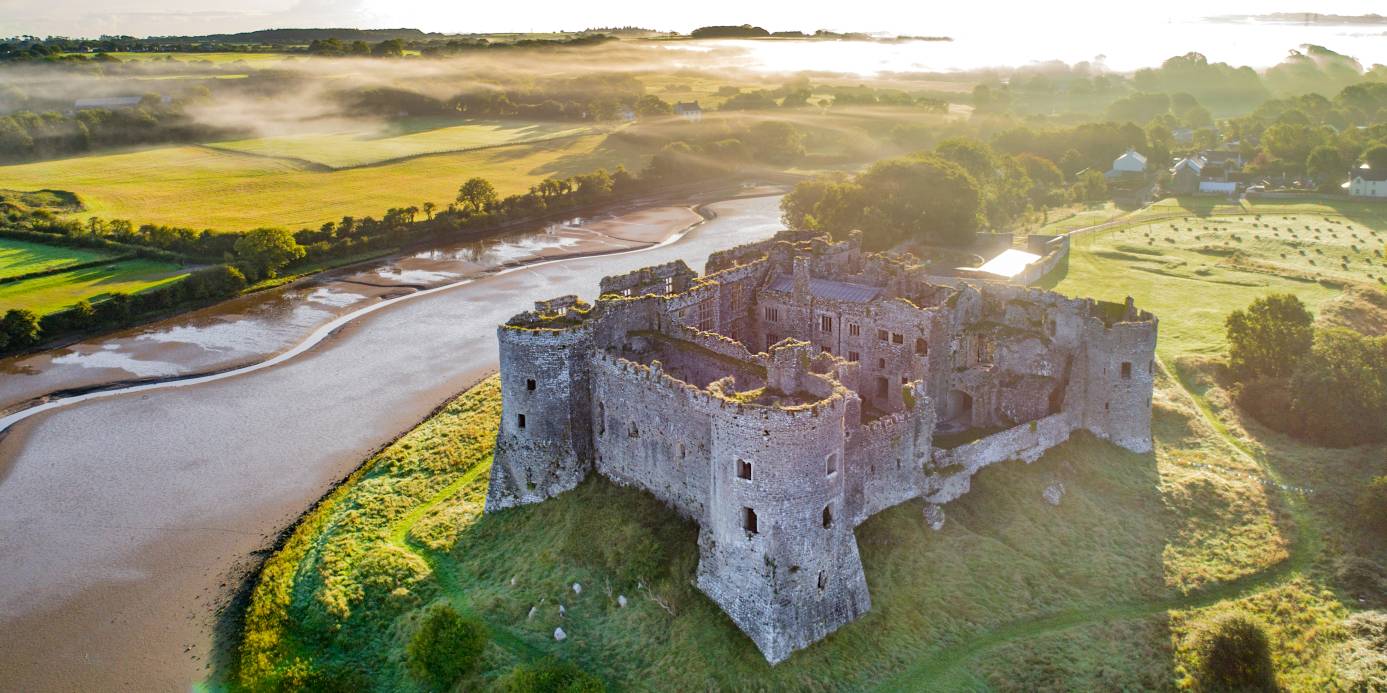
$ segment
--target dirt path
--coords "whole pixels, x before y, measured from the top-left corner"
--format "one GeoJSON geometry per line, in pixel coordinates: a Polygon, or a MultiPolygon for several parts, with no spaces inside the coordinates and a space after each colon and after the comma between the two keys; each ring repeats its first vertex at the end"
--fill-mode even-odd
{"type": "Polygon", "coordinates": [[[1174,380],[1214,431],[1235,453],[1252,461],[1274,482],[1296,526],[1296,533],[1288,550],[1288,557],[1275,565],[1233,581],[1216,584],[1189,594],[1162,599],[1130,601],[1099,608],[1065,610],[1049,616],[1015,622],[977,635],[928,656],[879,685],[878,691],[959,691],[978,682],[965,665],[991,650],[1015,641],[1032,639],[1090,625],[1157,615],[1167,611],[1206,607],[1227,599],[1241,598],[1275,586],[1304,571],[1320,553],[1323,541],[1321,528],[1301,495],[1288,490],[1284,479],[1262,454],[1246,445],[1229,431],[1178,371],[1173,371],[1158,357],[1161,370],[1174,380]]]}

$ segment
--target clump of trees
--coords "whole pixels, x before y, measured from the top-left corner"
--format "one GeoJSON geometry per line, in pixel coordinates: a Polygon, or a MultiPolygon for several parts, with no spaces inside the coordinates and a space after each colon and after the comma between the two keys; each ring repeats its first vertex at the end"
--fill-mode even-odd
{"type": "Polygon", "coordinates": [[[1238,403],[1271,428],[1327,445],[1348,446],[1387,440],[1387,420],[1381,413],[1387,410],[1387,337],[1370,337],[1340,327],[1315,327],[1312,316],[1298,298],[1287,293],[1259,298],[1246,309],[1232,312],[1225,321],[1230,367],[1237,384],[1238,403]]]}
{"type": "Polygon", "coordinates": [[[173,142],[210,141],[236,134],[231,130],[206,124],[190,117],[184,109],[185,98],[167,103],[158,94],[146,94],[136,106],[129,108],[89,108],[70,113],[21,111],[7,115],[0,115],[0,161],[12,162],[51,158],[83,153],[104,148],[173,142]]]}
{"type": "Polygon", "coordinates": [[[489,636],[486,626],[475,619],[464,618],[450,604],[440,603],[428,609],[406,647],[406,662],[411,673],[434,690],[448,690],[460,679],[476,671],[480,664],[489,636]]]}
{"type": "Polygon", "coordinates": [[[1204,691],[1221,691],[1274,692],[1279,690],[1270,654],[1270,644],[1262,624],[1246,614],[1231,612],[1217,617],[1203,629],[1196,647],[1199,686],[1204,691]]]}

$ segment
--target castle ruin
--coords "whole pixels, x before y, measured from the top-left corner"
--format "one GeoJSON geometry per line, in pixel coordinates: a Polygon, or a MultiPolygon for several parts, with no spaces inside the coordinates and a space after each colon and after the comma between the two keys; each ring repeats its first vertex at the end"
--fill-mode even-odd
{"type": "Polygon", "coordinates": [[[1133,306],[1080,299],[1004,283],[959,281],[952,287],[897,257],[862,252],[859,234],[839,242],[809,232],[783,231],[773,238],[710,255],[703,277],[680,261],[603,279],[595,305],[568,296],[541,302],[498,328],[503,409],[485,511],[539,502],[573,488],[593,471],[619,484],[643,488],[700,525],[697,585],[752,639],[770,663],[777,663],[867,612],[871,603],[853,529],[875,513],[911,499],[923,499],[929,514],[968,491],[972,475],[1001,460],[1033,461],[1081,428],[1134,452],[1148,452],[1157,319],[1133,306]]]}

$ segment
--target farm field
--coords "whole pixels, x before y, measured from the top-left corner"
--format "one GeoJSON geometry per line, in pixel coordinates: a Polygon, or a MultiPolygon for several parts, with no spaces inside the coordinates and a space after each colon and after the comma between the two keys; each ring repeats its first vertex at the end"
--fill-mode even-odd
{"type": "Polygon", "coordinates": [[[1263,203],[1244,208],[1221,203],[1214,216],[1154,217],[1201,209],[1170,203],[1137,213],[1139,221],[1075,237],[1067,273],[1052,275],[1045,286],[1071,296],[1088,296],[1121,302],[1127,295],[1162,319],[1157,351],[1167,358],[1182,354],[1218,355],[1224,350],[1223,320],[1227,313],[1267,293],[1288,292],[1298,295],[1314,311],[1339,294],[1343,283],[1361,283],[1380,287],[1387,283],[1387,207],[1349,204],[1336,208],[1316,203],[1289,205],[1263,203]]]}
{"type": "Polygon", "coordinates": [[[69,271],[0,285],[0,312],[13,308],[29,309],[41,315],[68,307],[83,299],[94,302],[113,292],[134,293],[180,280],[189,273],[173,264],[141,259],[116,261],[110,264],[69,271]]]}
{"type": "Polygon", "coordinates": [[[0,279],[100,260],[111,256],[110,254],[94,250],[62,247],[0,238],[0,279]]]}
{"type": "Polygon", "coordinates": [[[605,144],[602,134],[567,139],[421,157],[374,167],[330,170],[291,160],[249,155],[199,146],[165,147],[0,167],[0,177],[7,187],[19,189],[57,188],[78,194],[87,209],[80,216],[96,216],[220,231],[244,230],[260,226],[315,227],[346,215],[380,217],[388,208],[434,202],[443,206],[455,197],[458,186],[469,177],[480,176],[491,181],[501,195],[521,192],[548,176],[569,176],[619,164],[635,167],[643,163],[640,149],[619,143],[605,144]]]}
{"type": "Polygon", "coordinates": [[[367,124],[337,132],[318,133],[210,143],[210,147],[271,157],[293,158],[320,164],[332,168],[354,167],[407,157],[561,137],[569,137],[596,132],[593,127],[565,122],[510,120],[466,120],[431,118],[420,118],[392,124],[384,130],[367,124]]]}

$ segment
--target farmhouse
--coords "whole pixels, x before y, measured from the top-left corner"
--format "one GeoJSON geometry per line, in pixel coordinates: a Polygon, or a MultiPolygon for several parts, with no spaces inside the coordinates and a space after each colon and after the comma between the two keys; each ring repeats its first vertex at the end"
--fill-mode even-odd
{"type": "Polygon", "coordinates": [[[1112,167],[1106,174],[1109,179],[1128,175],[1138,175],[1145,172],[1147,160],[1144,155],[1129,147],[1125,153],[1114,160],[1112,167]]]}
{"type": "Polygon", "coordinates": [[[486,502],[487,513],[544,500],[575,487],[591,473],[649,492],[699,525],[697,586],[743,630],[772,664],[866,613],[872,605],[853,529],[878,511],[921,498],[932,527],[944,521],[940,506],[968,492],[972,476],[985,466],[1009,460],[1033,461],[1080,429],[1136,452],[1151,451],[1151,404],[1157,319],[1133,306],[1079,299],[1001,282],[956,280],[953,286],[933,283],[921,267],[898,257],[862,252],[859,233],[839,242],[811,232],[783,231],[771,239],[713,254],[702,277],[680,261],[602,279],[595,304],[567,296],[541,302],[498,328],[503,409],[486,502]]]}
{"type": "Polygon", "coordinates": [[[1367,164],[1363,164],[1354,170],[1346,187],[1350,195],[1360,197],[1387,198],[1387,170],[1381,171],[1376,171],[1370,168],[1367,164]]]}
{"type": "Polygon", "coordinates": [[[700,122],[702,118],[703,112],[697,101],[690,102],[677,102],[673,107],[673,113],[681,117],[690,122],[700,122]]]}

